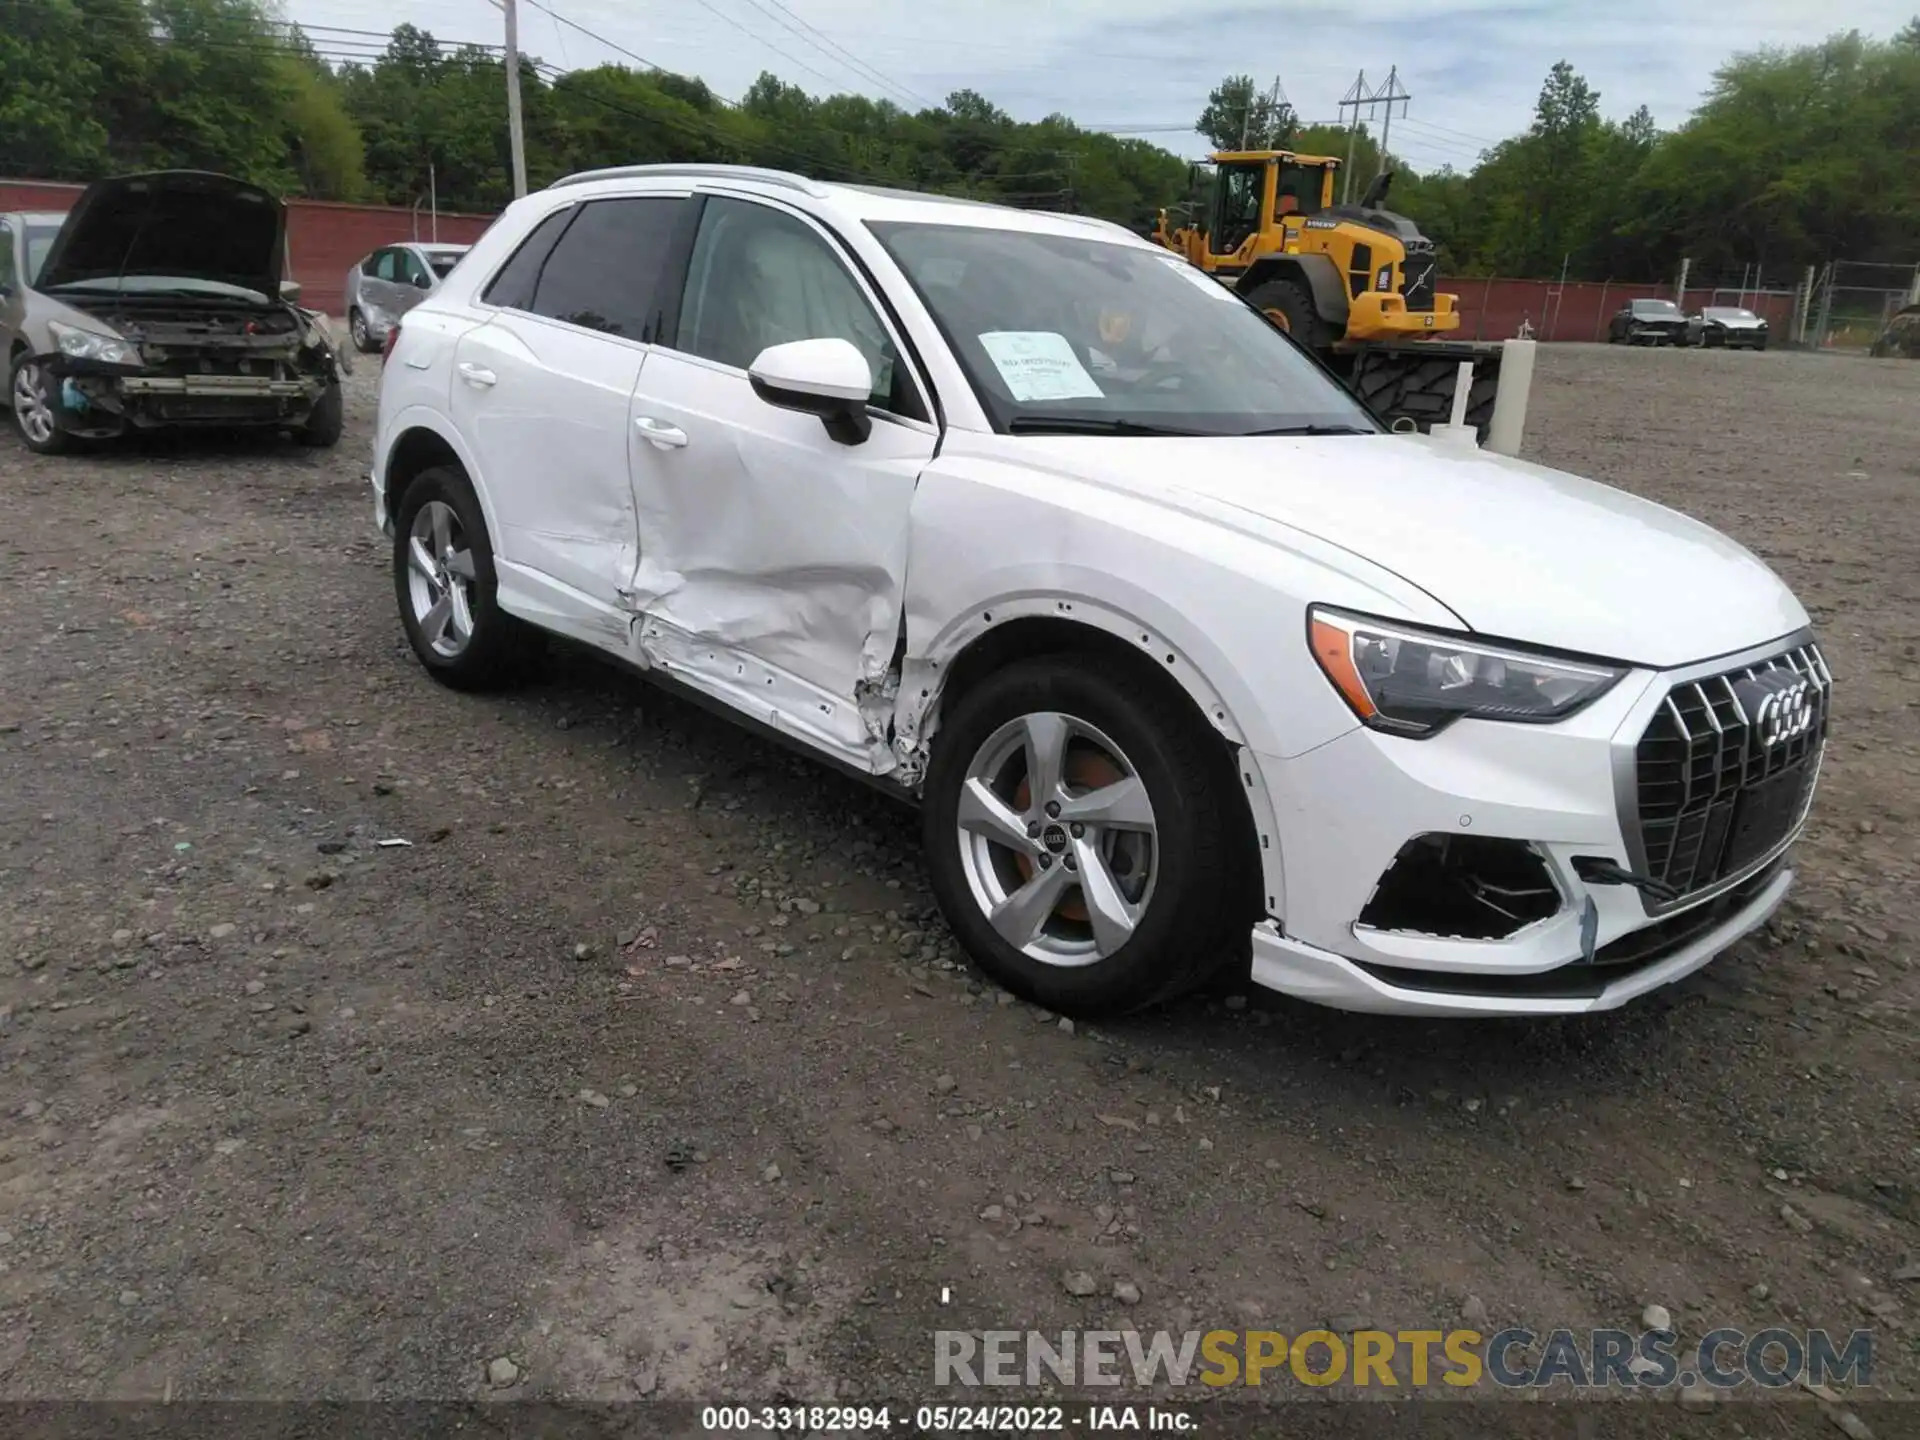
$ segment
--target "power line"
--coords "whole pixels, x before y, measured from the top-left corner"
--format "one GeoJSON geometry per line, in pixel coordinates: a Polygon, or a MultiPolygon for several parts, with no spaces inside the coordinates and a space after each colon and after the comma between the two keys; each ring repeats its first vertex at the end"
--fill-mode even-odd
{"type": "Polygon", "coordinates": [[[767,0],[779,11],[817,38],[811,38],[794,24],[768,10],[761,0],[746,0],[749,4],[823,54],[837,53],[842,62],[864,78],[906,98],[909,103],[916,103],[937,109],[925,97],[892,80],[844,47],[826,37],[793,12],[780,0],[767,0]]]}

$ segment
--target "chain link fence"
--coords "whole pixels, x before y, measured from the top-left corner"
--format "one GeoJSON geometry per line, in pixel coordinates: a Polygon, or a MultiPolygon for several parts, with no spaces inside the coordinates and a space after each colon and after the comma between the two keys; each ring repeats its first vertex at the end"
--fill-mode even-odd
{"type": "Polygon", "coordinates": [[[1867,350],[1881,334],[1895,314],[1907,306],[1920,304],[1920,262],[1882,263],[1835,261],[1819,268],[1814,282],[1808,340],[1816,348],[1867,350]]]}

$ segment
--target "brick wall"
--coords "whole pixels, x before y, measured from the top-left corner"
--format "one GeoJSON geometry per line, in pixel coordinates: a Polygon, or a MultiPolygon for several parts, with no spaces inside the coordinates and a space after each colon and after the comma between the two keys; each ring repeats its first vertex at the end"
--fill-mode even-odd
{"type": "MultiPolygon", "coordinates": [[[[433,218],[423,209],[416,214],[405,209],[296,199],[288,202],[288,245],[291,263],[289,277],[302,285],[301,303],[338,315],[347,270],[374,247],[405,240],[436,238],[433,218]]],[[[65,211],[83,190],[80,185],[0,179],[0,210],[65,211]]],[[[491,224],[492,216],[442,213],[438,216],[437,239],[450,243],[470,243],[491,224]]]]}

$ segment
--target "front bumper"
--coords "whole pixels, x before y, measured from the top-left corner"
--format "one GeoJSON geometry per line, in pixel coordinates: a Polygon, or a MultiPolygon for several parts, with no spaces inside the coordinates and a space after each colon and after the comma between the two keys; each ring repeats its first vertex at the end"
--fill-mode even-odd
{"type": "Polygon", "coordinates": [[[138,429],[219,426],[290,426],[305,422],[327,387],[327,377],[318,373],[293,380],[268,374],[174,373],[147,366],[105,364],[54,351],[30,357],[58,384],[56,413],[63,429],[80,436],[113,436],[130,427],[138,429]]]}
{"type": "MultiPolygon", "coordinates": [[[[1519,1018],[1607,1011],[1695,972],[1766,921],[1782,903],[1796,876],[1790,868],[1781,867],[1713,924],[1698,931],[1646,963],[1609,978],[1606,968],[1579,966],[1577,957],[1553,974],[1565,983],[1547,994],[1485,993],[1448,986],[1442,975],[1430,971],[1417,986],[1406,982],[1414,976],[1403,969],[1390,975],[1285,936],[1273,920],[1254,928],[1252,981],[1285,994],[1338,1009],[1361,1012],[1442,1018],[1519,1018]]],[[[1459,976],[1456,983],[1470,983],[1472,976],[1459,976]]]]}
{"type": "MultiPolygon", "coordinates": [[[[1650,873],[1638,793],[1636,747],[1676,696],[1737,670],[1812,652],[1805,634],[1676,671],[1635,670],[1588,708],[1553,726],[1462,721],[1430,739],[1414,741],[1358,728],[1295,758],[1255,755],[1273,810],[1281,872],[1271,916],[1253,932],[1254,981],[1291,995],[1340,1008],[1412,1014],[1482,1016],[1576,1013],[1611,1008],[1698,968],[1771,915],[1793,881],[1786,857],[1806,815],[1803,807],[1778,840],[1740,866],[1702,873],[1701,884],[1673,904],[1648,901],[1632,886],[1587,880],[1596,859],[1637,874],[1650,873]],[[1430,890],[1417,883],[1400,892],[1420,902],[1418,919],[1370,908],[1417,836],[1526,852],[1548,900],[1493,939],[1426,923],[1430,890]]],[[[1715,803],[1737,804],[1739,791],[1714,790],[1715,803]]],[[[1807,768],[1817,778],[1819,750],[1808,752],[1807,768]]]]}

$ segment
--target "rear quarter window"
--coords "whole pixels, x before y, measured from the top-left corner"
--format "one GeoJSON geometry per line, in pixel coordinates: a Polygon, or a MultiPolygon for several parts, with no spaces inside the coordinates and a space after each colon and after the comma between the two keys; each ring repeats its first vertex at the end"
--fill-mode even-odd
{"type": "Polygon", "coordinates": [[[569,205],[547,216],[534,228],[495,275],[480,296],[485,303],[511,309],[530,310],[542,268],[562,233],[580,208],[569,205]]]}

